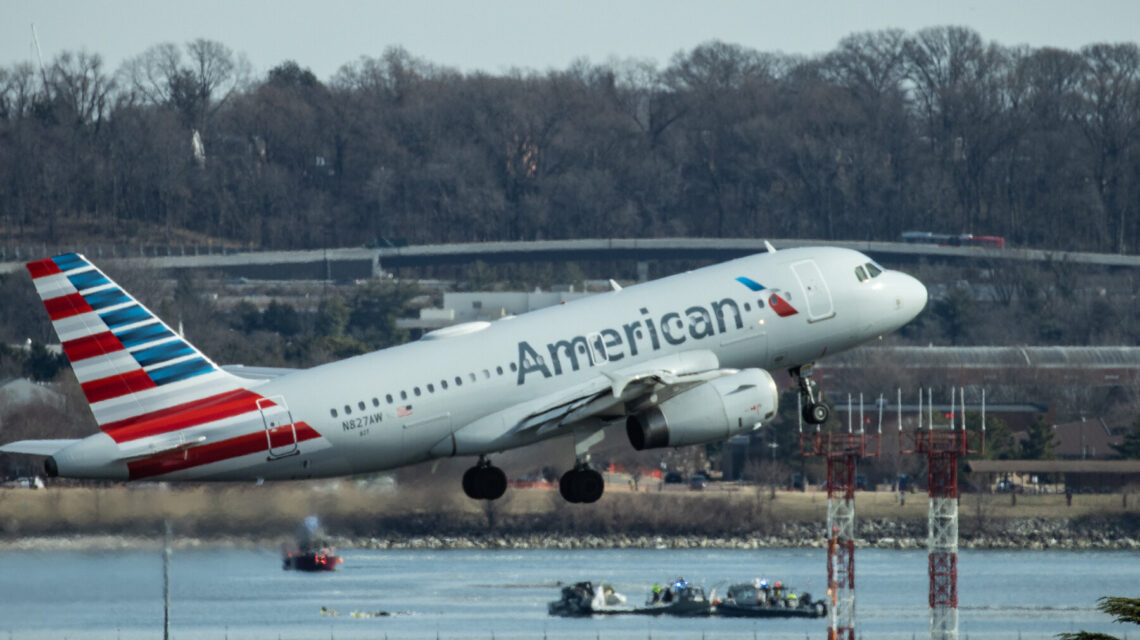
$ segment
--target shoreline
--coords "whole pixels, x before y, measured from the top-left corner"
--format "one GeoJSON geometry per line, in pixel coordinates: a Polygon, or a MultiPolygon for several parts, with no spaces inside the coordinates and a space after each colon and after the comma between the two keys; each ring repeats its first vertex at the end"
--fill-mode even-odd
{"type": "MultiPolygon", "coordinates": [[[[689,534],[643,535],[619,533],[571,535],[551,532],[414,533],[383,536],[347,536],[332,534],[329,538],[339,550],[485,550],[489,551],[540,550],[651,549],[655,550],[726,549],[751,550],[784,548],[823,549],[827,540],[815,533],[820,527],[801,523],[784,523],[785,531],[777,535],[710,536],[689,534]]],[[[1082,523],[1076,532],[1071,523],[1033,519],[1006,523],[999,531],[961,536],[958,542],[960,550],[1001,550],[1140,551],[1140,536],[1125,535],[1120,522],[1103,522],[1099,526],[1082,523]]],[[[0,536],[0,551],[52,552],[57,551],[113,551],[157,549],[162,546],[162,537],[84,534],[76,535],[0,536]]],[[[927,536],[908,523],[863,522],[862,526],[872,530],[856,540],[856,549],[924,550],[927,536]]],[[[289,536],[241,535],[228,534],[213,536],[174,536],[174,549],[258,549],[277,554],[289,536]]]]}
{"type": "MultiPolygon", "coordinates": [[[[553,491],[519,489],[501,502],[483,504],[430,488],[376,492],[353,485],[226,486],[173,489],[158,487],[59,488],[0,491],[0,550],[109,550],[160,547],[164,520],[171,521],[179,548],[261,548],[277,553],[303,520],[316,514],[335,544],[343,549],[703,549],[823,548],[826,543],[826,494],[815,492],[708,491],[612,492],[587,510],[563,503],[553,491]]],[[[1140,550],[1140,503],[1113,495],[1080,496],[1069,505],[1064,495],[1019,496],[1016,501],[1002,495],[970,495],[960,501],[959,548],[968,549],[1140,550]]],[[[897,496],[883,491],[857,494],[857,547],[910,550],[927,548],[927,500],[897,501],[897,496]]]]}

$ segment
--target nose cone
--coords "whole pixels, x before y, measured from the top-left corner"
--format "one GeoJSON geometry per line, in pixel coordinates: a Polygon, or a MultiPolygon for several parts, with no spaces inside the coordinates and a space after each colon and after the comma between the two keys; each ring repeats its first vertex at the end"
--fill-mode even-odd
{"type": "Polygon", "coordinates": [[[895,286],[897,307],[900,312],[906,316],[903,325],[917,316],[926,306],[928,299],[928,293],[926,288],[918,279],[906,274],[898,273],[898,282],[895,286]]]}

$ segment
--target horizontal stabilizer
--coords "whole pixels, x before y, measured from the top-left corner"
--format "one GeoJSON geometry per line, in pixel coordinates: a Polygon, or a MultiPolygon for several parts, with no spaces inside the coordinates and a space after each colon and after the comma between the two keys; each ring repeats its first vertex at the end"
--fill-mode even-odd
{"type": "Polygon", "coordinates": [[[47,440],[26,440],[14,442],[0,446],[0,452],[28,454],[33,455],[53,455],[59,451],[79,441],[76,439],[49,439],[47,440]]]}

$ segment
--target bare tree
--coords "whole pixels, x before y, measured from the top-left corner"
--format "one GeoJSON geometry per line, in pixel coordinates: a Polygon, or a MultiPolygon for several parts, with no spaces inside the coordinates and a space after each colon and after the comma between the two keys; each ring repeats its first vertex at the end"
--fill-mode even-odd
{"type": "Polygon", "coordinates": [[[180,112],[185,127],[204,132],[211,117],[239,91],[245,88],[249,78],[250,66],[244,55],[235,55],[230,48],[218,42],[199,38],[184,45],[185,63],[182,49],[171,43],[155,45],[140,55],[127,61],[121,69],[125,83],[145,101],[151,104],[170,107],[180,112]]]}
{"type": "Polygon", "coordinates": [[[1078,113],[1078,121],[1091,147],[1094,185],[1111,230],[1111,244],[1114,251],[1124,253],[1132,248],[1128,244],[1140,231],[1140,225],[1130,231],[1128,225],[1136,213],[1135,190],[1130,154],[1140,134],[1140,47],[1133,43],[1116,45],[1098,44],[1083,48],[1080,53],[1086,65],[1081,80],[1082,108],[1078,113]]]}

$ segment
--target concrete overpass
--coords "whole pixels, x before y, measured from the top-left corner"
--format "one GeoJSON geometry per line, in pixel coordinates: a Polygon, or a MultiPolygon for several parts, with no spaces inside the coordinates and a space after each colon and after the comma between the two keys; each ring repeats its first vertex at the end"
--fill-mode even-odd
{"type": "MultiPolygon", "coordinates": [[[[764,239],[738,238],[654,238],[650,239],[593,239],[468,243],[410,246],[374,249],[350,248],[285,251],[202,253],[203,247],[150,247],[125,258],[100,258],[104,260],[123,260],[144,268],[217,270],[233,277],[240,276],[261,279],[347,279],[369,277],[385,269],[466,264],[481,261],[492,264],[536,262],[589,261],[634,261],[639,262],[680,260],[721,261],[764,251],[764,239]]],[[[891,265],[921,261],[957,263],[972,261],[1059,261],[1079,265],[1115,268],[1140,268],[1140,256],[1110,254],[1013,249],[996,250],[967,247],[945,247],[895,242],[835,241],[804,239],[771,239],[777,249],[801,246],[834,246],[855,249],[891,265]]],[[[0,272],[5,273],[22,269],[22,261],[0,262],[0,272]]],[[[94,259],[99,259],[97,252],[79,250],[94,259]]]]}

